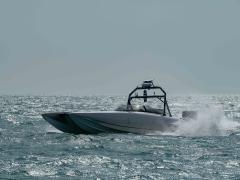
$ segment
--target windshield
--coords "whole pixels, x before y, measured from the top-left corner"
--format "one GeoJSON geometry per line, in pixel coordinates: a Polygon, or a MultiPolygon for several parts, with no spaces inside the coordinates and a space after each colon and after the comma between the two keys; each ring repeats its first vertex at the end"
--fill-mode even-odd
{"type": "Polygon", "coordinates": [[[119,106],[116,110],[117,111],[126,111],[141,112],[145,112],[150,113],[159,114],[163,115],[163,111],[164,113],[163,109],[158,109],[150,107],[152,106],[142,105],[123,105],[119,106]]]}

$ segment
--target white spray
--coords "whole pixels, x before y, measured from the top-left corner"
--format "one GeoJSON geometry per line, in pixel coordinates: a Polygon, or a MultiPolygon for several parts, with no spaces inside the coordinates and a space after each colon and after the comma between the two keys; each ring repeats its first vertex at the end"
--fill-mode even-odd
{"type": "Polygon", "coordinates": [[[224,112],[221,108],[215,107],[208,107],[199,111],[197,116],[196,119],[185,120],[181,120],[177,122],[177,128],[175,132],[171,135],[184,136],[221,136],[230,134],[232,132],[240,127],[240,123],[227,118],[224,113],[224,112]]]}

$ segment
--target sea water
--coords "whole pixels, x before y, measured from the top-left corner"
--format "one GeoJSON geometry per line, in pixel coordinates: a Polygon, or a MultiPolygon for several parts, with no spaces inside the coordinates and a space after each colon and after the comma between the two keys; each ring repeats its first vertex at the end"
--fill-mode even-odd
{"type": "Polygon", "coordinates": [[[214,96],[172,96],[169,100],[169,105],[172,111],[173,116],[180,118],[183,110],[198,110],[199,114],[196,120],[182,121],[177,122],[178,128],[173,132],[158,132],[146,135],[126,134],[75,135],[63,133],[57,130],[45,121],[41,116],[42,113],[64,111],[74,112],[83,111],[91,111],[114,110],[117,106],[126,103],[126,97],[90,96],[82,97],[56,96],[47,97],[39,96],[0,96],[0,179],[240,179],[240,96],[214,96]]]}

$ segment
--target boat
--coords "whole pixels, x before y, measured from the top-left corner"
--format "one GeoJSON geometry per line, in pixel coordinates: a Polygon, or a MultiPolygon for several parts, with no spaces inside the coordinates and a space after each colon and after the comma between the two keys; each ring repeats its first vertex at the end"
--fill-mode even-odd
{"type": "Polygon", "coordinates": [[[87,134],[110,133],[127,133],[146,134],[158,132],[174,131],[176,127],[176,122],[180,119],[173,118],[167,101],[167,95],[163,88],[154,84],[153,81],[145,81],[139,86],[138,86],[133,90],[129,93],[127,104],[119,107],[114,111],[85,112],[62,112],[48,113],[42,114],[42,117],[53,126],[59,130],[66,133],[79,134],[87,134]],[[153,100],[159,102],[158,107],[154,108],[146,103],[153,101],[153,100]],[[138,103],[143,101],[143,105],[136,104],[136,100],[138,103]]]}

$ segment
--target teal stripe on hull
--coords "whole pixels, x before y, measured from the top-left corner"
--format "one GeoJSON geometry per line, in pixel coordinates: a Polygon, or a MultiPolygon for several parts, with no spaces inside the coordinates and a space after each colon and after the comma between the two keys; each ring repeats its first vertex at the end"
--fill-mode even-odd
{"type": "Polygon", "coordinates": [[[93,134],[100,133],[111,132],[122,133],[126,131],[122,131],[111,128],[105,126],[100,124],[97,120],[91,119],[89,118],[76,116],[72,114],[68,114],[70,120],[71,119],[74,123],[78,125],[78,127],[89,133],[93,134]]]}

